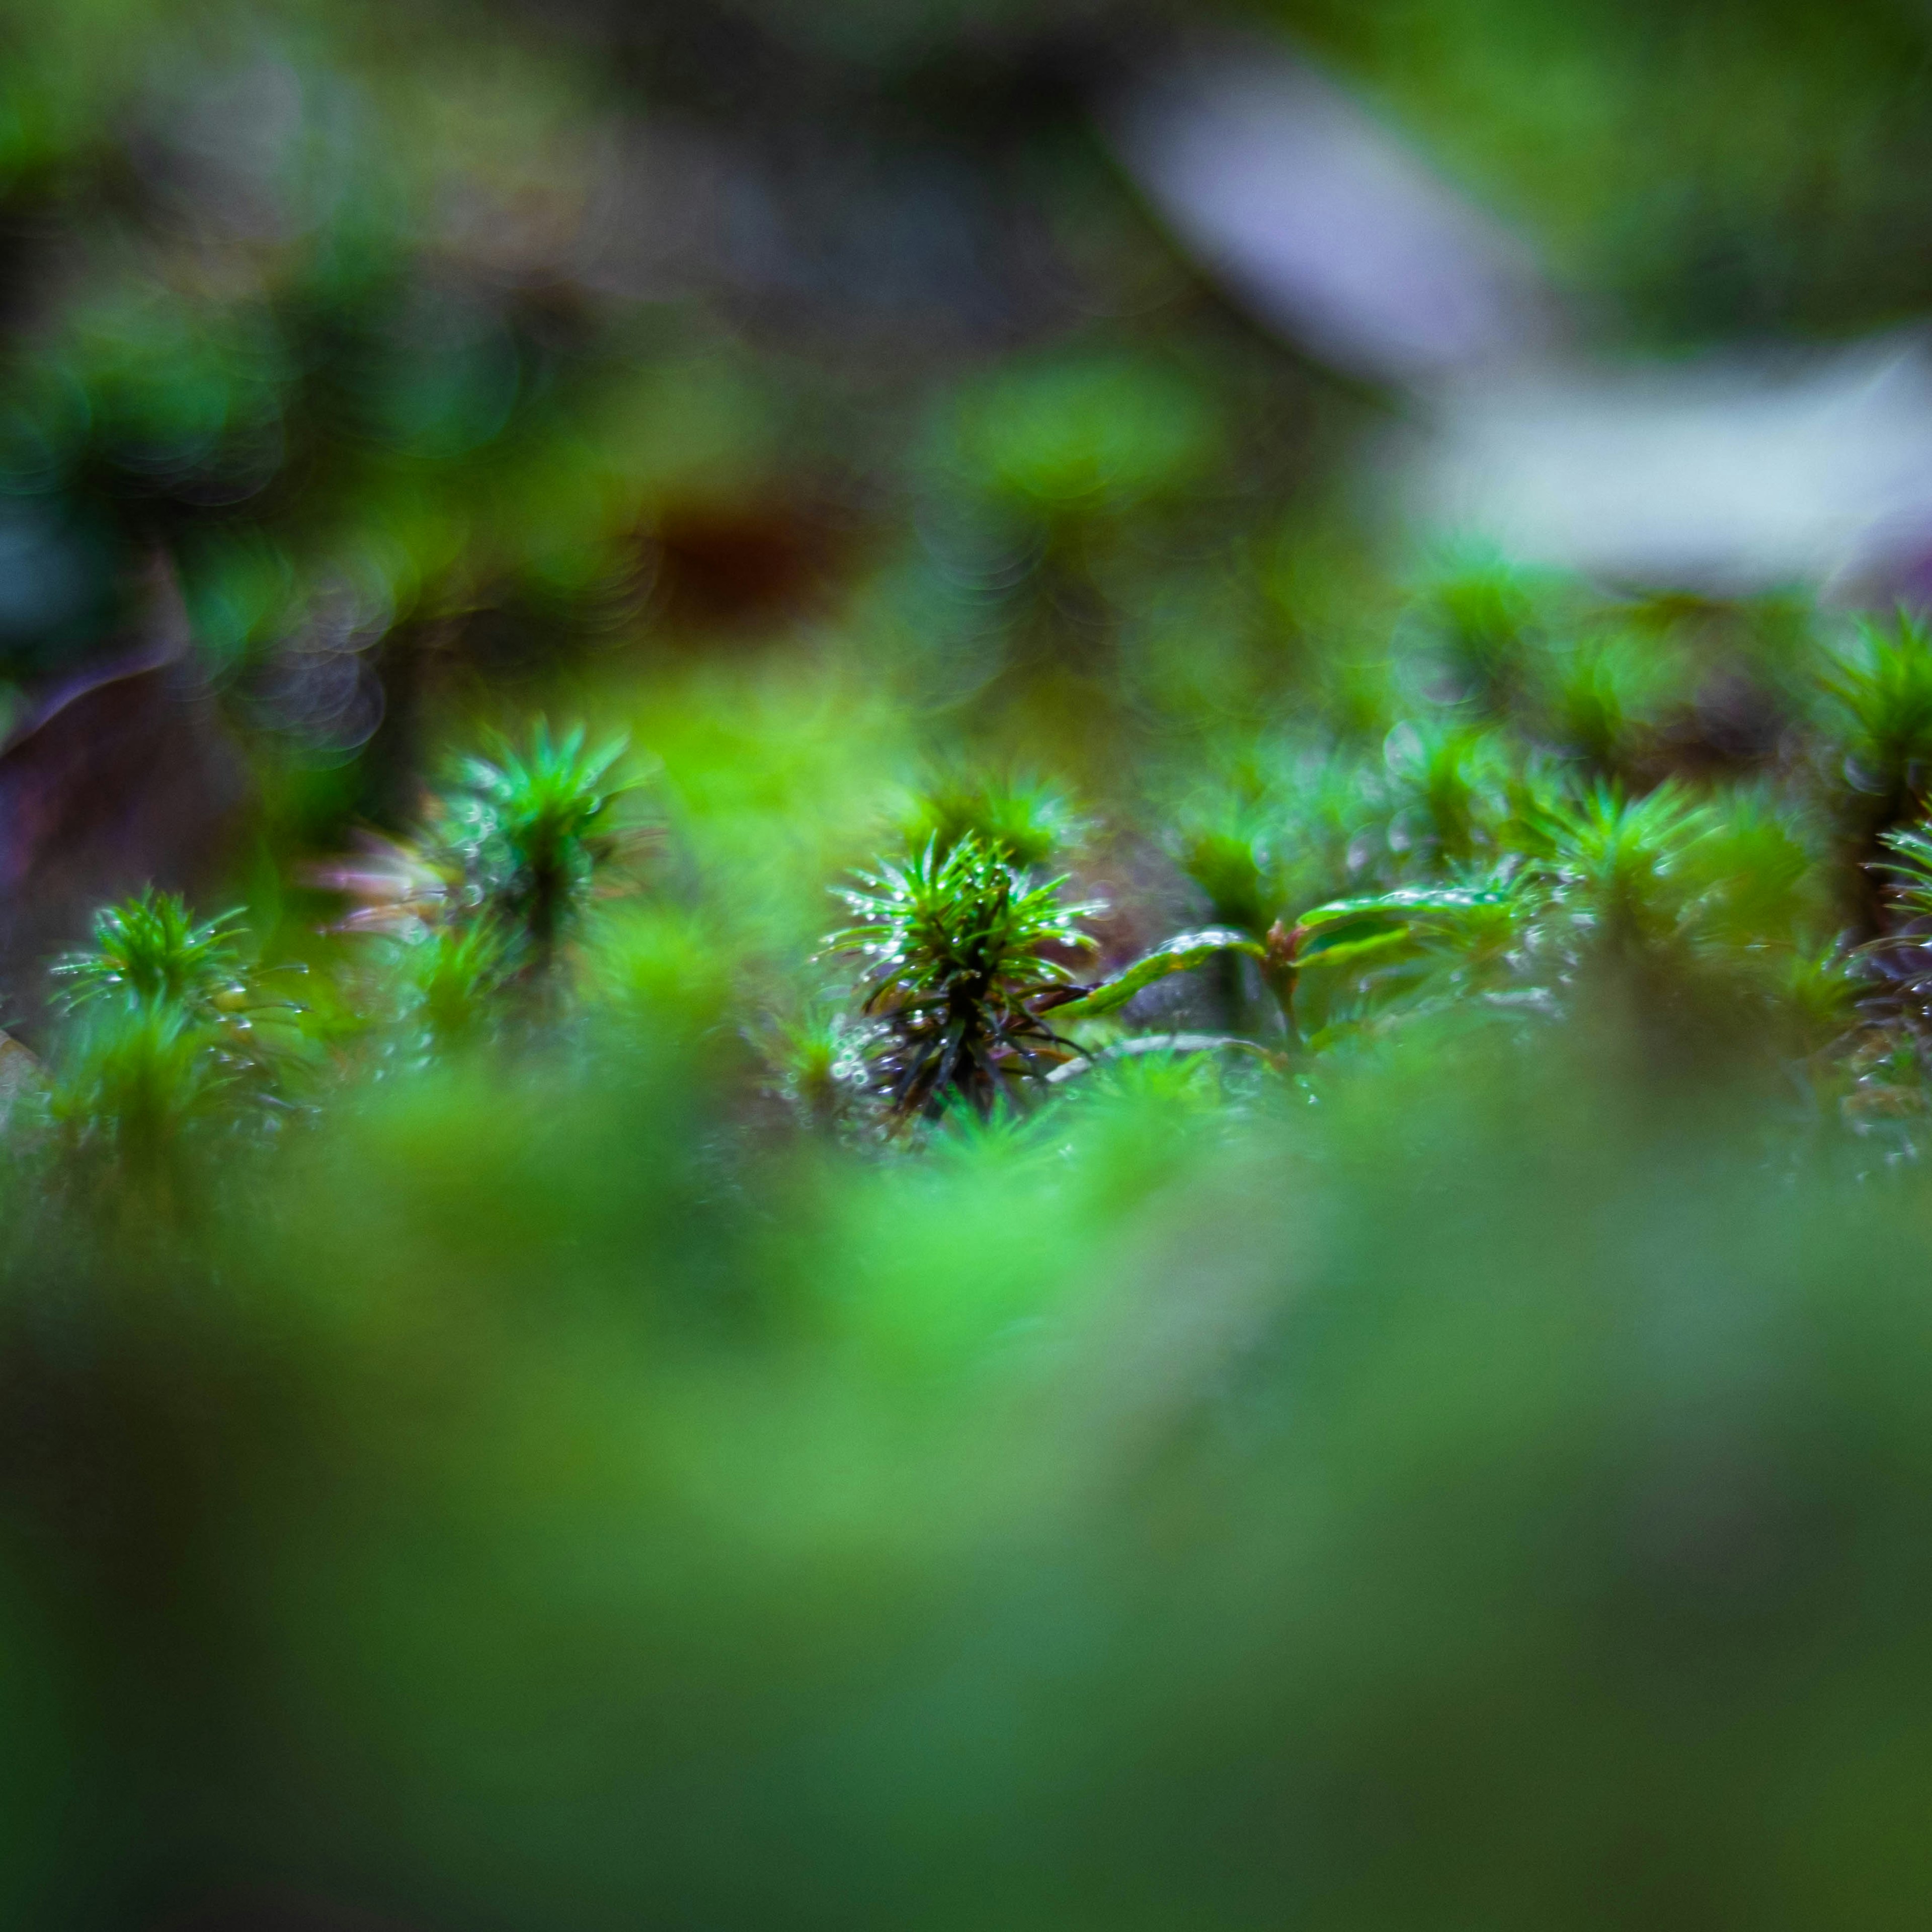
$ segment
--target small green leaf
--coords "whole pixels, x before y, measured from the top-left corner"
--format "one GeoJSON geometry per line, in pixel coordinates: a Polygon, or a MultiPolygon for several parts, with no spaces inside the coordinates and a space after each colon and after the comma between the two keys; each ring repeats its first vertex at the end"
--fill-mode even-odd
{"type": "Polygon", "coordinates": [[[1417,936],[1412,923],[1404,922],[1364,936],[1349,937],[1346,933],[1329,938],[1319,945],[1306,950],[1297,958],[1297,965],[1318,964],[1327,968],[1357,964],[1365,960],[1396,952],[1417,936]]]}
{"type": "Polygon", "coordinates": [[[1264,948],[1252,939],[1232,929],[1214,928],[1177,936],[1082,998],[1054,1008],[1056,1022],[1093,1018],[1118,1010],[1145,988],[1170,974],[1197,968],[1218,954],[1232,951],[1262,958],[1264,948]]]}
{"type": "Polygon", "coordinates": [[[1404,888],[1371,897],[1335,902],[1304,914],[1294,928],[1294,962],[1298,966],[1321,958],[1334,964],[1407,937],[1417,926],[1507,903],[1508,894],[1491,888],[1404,888]]]}

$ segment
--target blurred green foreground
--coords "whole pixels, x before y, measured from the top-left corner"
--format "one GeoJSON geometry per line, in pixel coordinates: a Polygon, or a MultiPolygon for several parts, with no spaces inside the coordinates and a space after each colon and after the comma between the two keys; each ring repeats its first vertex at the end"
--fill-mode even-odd
{"type": "Polygon", "coordinates": [[[1908,1925],[1920,1913],[1932,1737],[1924,1660],[1932,1634],[1932,1328],[1924,1178],[1850,1179],[1800,1151],[1768,1164],[1756,1118],[1632,1090],[1561,1057],[1527,1065],[1432,1046],[1316,1112],[1217,1094],[1211,1072],[1163,1069],[1092,1086],[1041,1125],[964,1135],[902,1163],[744,1142],[676,1054],[613,1054],[595,1077],[453,1076],[370,1102],[192,1244],[126,1225],[16,1249],[7,1266],[6,1918],[16,1924],[174,1924],[167,1909],[261,1898],[262,1915],[179,1923],[296,1924],[304,1897],[421,1927],[1908,1925]]]}

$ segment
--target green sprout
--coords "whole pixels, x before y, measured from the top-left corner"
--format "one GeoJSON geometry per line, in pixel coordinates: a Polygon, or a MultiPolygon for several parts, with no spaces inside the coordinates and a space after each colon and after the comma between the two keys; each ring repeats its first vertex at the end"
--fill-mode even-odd
{"type": "Polygon", "coordinates": [[[383,934],[400,946],[399,979],[404,1009],[424,1024],[431,1043],[446,1046],[477,1036],[514,992],[542,1004],[554,998],[559,962],[594,897],[611,889],[619,862],[637,842],[640,828],[618,823],[616,806],[635,782],[614,776],[626,748],[621,740],[588,749],[580,728],[556,737],[539,721],[524,749],[500,739],[458,764],[452,782],[437,800],[429,830],[416,842],[365,839],[362,854],[316,869],[313,881],[354,902],[343,929],[383,934]]]}
{"type": "Polygon", "coordinates": [[[1661,944],[1679,934],[1700,880],[1685,865],[1692,847],[1712,830],[1713,816],[1678,783],[1668,782],[1642,797],[1633,797],[1615,784],[1598,784],[1575,804],[1552,815],[1548,826],[1552,842],[1550,868],[1569,906],[1593,925],[1606,951],[1630,952],[1661,944]]]}
{"type": "Polygon", "coordinates": [[[1505,712],[1521,678],[1537,616],[1535,602],[1522,576],[1499,558],[1473,556],[1464,560],[1430,587],[1424,598],[1424,615],[1460,692],[1493,716],[1505,712]]]}
{"type": "Polygon", "coordinates": [[[1604,780],[1627,781],[1642,761],[1647,742],[1654,736],[1669,702],[1679,694],[1681,669],[1657,643],[1632,633],[1588,640],[1563,653],[1554,663],[1546,701],[1550,728],[1557,745],[1592,776],[1604,780]]]}
{"type": "Polygon", "coordinates": [[[1874,869],[1890,832],[1917,815],[1932,784],[1932,633],[1924,621],[1900,609],[1888,625],[1868,622],[1860,626],[1858,646],[1820,680],[1832,712],[1828,746],[1835,760],[1831,778],[1840,793],[1849,860],[1847,896],[1867,935],[1876,932],[1882,922],[1882,896],[1874,869]]]}
{"type": "Polygon", "coordinates": [[[841,894],[858,920],[826,941],[829,950],[862,961],[863,1012],[878,1022],[866,1054],[871,1085],[900,1123],[937,1117],[956,1102],[985,1119],[1022,1082],[1043,1078],[1075,1051],[1042,1018],[1034,1003],[1066,989],[1074,975],[1058,955],[1092,947],[1078,922],[1100,908],[1065,900],[1064,877],[1036,882],[1027,869],[969,834],[942,854],[935,839],[914,858],[886,862],[841,894]]]}
{"type": "Polygon", "coordinates": [[[233,928],[241,914],[234,910],[197,923],[180,896],[149,888],[132,898],[102,908],[92,921],[92,945],[62,954],[49,970],[57,982],[56,1000],[69,1013],[111,998],[147,1006],[170,1001],[186,1010],[203,1010],[242,991],[238,950],[233,928]]]}
{"type": "Polygon", "coordinates": [[[1925,964],[1922,922],[1932,919],[1932,824],[1923,823],[1882,835],[1882,844],[1894,856],[1875,863],[1872,870],[1888,890],[1900,929],[1868,942],[1858,950],[1869,973],[1915,1007],[1914,1019],[1922,1022],[1932,996],[1932,967],[1925,964]]]}
{"type": "Polygon", "coordinates": [[[442,802],[442,836],[448,855],[460,871],[470,906],[504,930],[523,969],[537,976],[548,973],[561,944],[579,922],[600,873],[617,854],[621,842],[610,824],[613,806],[630,785],[611,777],[626,748],[620,739],[590,749],[580,727],[554,739],[546,722],[538,722],[526,750],[498,739],[488,755],[466,758],[442,802]]]}
{"type": "Polygon", "coordinates": [[[942,857],[964,838],[974,837],[1020,868],[1042,868],[1079,840],[1085,829],[1084,823],[1060,793],[1044,781],[1023,776],[1002,782],[949,774],[930,787],[918,802],[904,827],[907,847],[916,852],[932,842],[942,857]]]}
{"type": "MultiPolygon", "coordinates": [[[[1180,868],[1204,896],[1214,926],[1252,944],[1259,942],[1277,917],[1286,891],[1281,858],[1281,811],[1235,794],[1208,795],[1192,802],[1174,836],[1173,847],[1180,868]]],[[[1251,1004],[1239,949],[1225,951],[1214,964],[1214,1000],[1224,1024],[1234,1032],[1245,1032],[1252,1022],[1251,1004]]]]}
{"type": "Polygon", "coordinates": [[[405,974],[418,1012],[434,1040],[448,1046],[474,1036],[484,1024],[505,976],[508,948],[503,928],[486,917],[466,922],[430,928],[404,955],[405,974]]]}
{"type": "Polygon", "coordinates": [[[1462,866],[1496,848],[1498,827],[1508,814],[1510,766],[1508,758],[1498,733],[1454,719],[1406,724],[1390,734],[1386,754],[1398,805],[1390,828],[1390,842],[1435,866],[1462,866]]]}
{"type": "Polygon", "coordinates": [[[206,1120],[262,1126],[286,1111],[286,1079],[302,1042],[300,1006],[266,991],[262,973],[243,958],[235,910],[197,922],[181,897],[147,889],[95,914],[92,946],[63,954],[50,969],[58,985],[55,999],[69,1023],[44,1090],[45,1114],[70,1151],[108,1152],[132,1170],[159,1173],[189,1126],[206,1120]]]}
{"type": "Polygon", "coordinates": [[[866,1082],[863,1030],[845,1016],[814,1001],[795,1020],[769,1022],[757,1040],[773,1076],[771,1090],[804,1125],[821,1130],[836,1126],[846,1118],[851,1103],[866,1082]]]}
{"type": "Polygon", "coordinates": [[[1898,857],[1879,866],[1881,874],[1891,881],[1894,902],[1907,919],[1932,918],[1932,825],[1922,824],[1886,835],[1882,843],[1898,857]]]}
{"type": "Polygon", "coordinates": [[[1175,854],[1182,870],[1205,896],[1211,916],[1218,926],[1235,928],[1258,939],[1278,916],[1283,891],[1271,814],[1245,801],[1230,798],[1196,807],[1184,822],[1175,838],[1175,854]]]}
{"type": "Polygon", "coordinates": [[[1829,936],[1816,866],[1803,820],[1754,786],[1705,800],[1673,781],[1640,798],[1604,784],[1544,820],[1549,847],[1526,868],[1537,917],[1526,950],[1549,994],[1606,973],[1620,978],[1651,1020],[1677,1014],[1707,1039],[1745,1020],[1815,1034],[1848,989],[1840,948],[1829,936]]]}
{"type": "MultiPolygon", "coordinates": [[[[1372,868],[1390,857],[1385,836],[1389,790],[1383,770],[1358,757],[1297,739],[1253,747],[1232,764],[1219,782],[1183,799],[1168,843],[1179,866],[1204,896],[1212,929],[1230,932],[1251,944],[1222,949],[1211,974],[1219,1014],[1230,1030],[1241,1034],[1259,1024],[1242,954],[1262,957],[1268,934],[1295,905],[1338,895],[1372,882],[1372,868]]],[[[1280,1004],[1282,992],[1264,958],[1259,976],[1280,1004]]]]}
{"type": "Polygon", "coordinates": [[[1901,609],[1888,625],[1867,622],[1859,628],[1859,648],[1822,678],[1823,688],[1836,708],[1846,778],[1852,787],[1896,818],[1922,795],[1932,770],[1932,633],[1924,620],[1901,609]]]}

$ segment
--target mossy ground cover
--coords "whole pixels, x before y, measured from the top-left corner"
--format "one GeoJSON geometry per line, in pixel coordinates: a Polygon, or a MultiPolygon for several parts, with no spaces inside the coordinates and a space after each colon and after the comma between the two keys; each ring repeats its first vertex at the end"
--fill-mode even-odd
{"type": "MultiPolygon", "coordinates": [[[[397,10],[76,2],[1,17],[0,609],[0,860],[48,904],[1,903],[0,1924],[71,1928],[1089,1929],[1906,1926],[1924,1918],[1932,1448],[1932,639],[1919,615],[1801,584],[1748,595],[1580,580],[1405,527],[1347,454],[1402,412],[1269,344],[1180,260],[1114,169],[1064,77],[1081,51],[1146,46],[1160,10],[1097,6],[397,10]],[[165,751],[226,804],[164,851],[138,782],[165,751]],[[60,762],[46,724],[152,675],[162,698],[60,762]]],[[[1626,304],[1636,338],[1697,345],[1734,329],[1870,329],[1924,300],[1916,26],[1881,5],[1615,10],[1440,1],[1269,15],[1533,229],[1572,286],[1626,304]]]]}
{"type": "MultiPolygon", "coordinates": [[[[1820,619],[1760,758],[1715,774],[1673,752],[1667,711],[1586,750],[1543,703],[1578,648],[1554,633],[1506,643],[1496,706],[1450,686],[1368,737],[1298,714],[1278,737],[1230,737],[1128,809],[957,766],[922,792],[908,720],[853,740],[795,665],[677,681],[635,706],[630,742],[548,727],[451,752],[411,831],[306,866],[268,922],[137,898],[56,968],[64,1007],[10,1114],[4,1338],[18,1778],[19,1910],[113,1924],[214,1892],[369,1901],[424,1924],[1374,1924],[1888,1920],[1915,1860],[1928,1347],[1915,748],[1870,707],[1922,635],[1820,619]]],[[[1690,643],[1628,641],[1677,676],[1690,643]]]]}

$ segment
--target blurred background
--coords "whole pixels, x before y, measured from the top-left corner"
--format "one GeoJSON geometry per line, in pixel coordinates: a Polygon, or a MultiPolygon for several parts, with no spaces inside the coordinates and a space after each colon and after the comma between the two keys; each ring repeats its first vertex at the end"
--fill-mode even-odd
{"type": "Polygon", "coordinates": [[[1106,796],[1192,734],[1278,717],[1318,664],[1378,652],[1420,586],[1495,553],[1630,592],[1746,600],[1816,587],[1868,600],[1911,593],[1932,562],[1927,22],[1906,0],[1563,7],[1528,0],[1169,8],[1149,0],[410,6],[78,0],[6,10],[0,163],[0,980],[31,1029],[33,962],[105,892],[146,876],[191,886],[410,817],[426,752],[454,718],[565,701],[635,712],[649,688],[706,674],[889,712],[898,758],[963,742],[1070,774],[1106,796]]]}
{"type": "Polygon", "coordinates": [[[1316,790],[1325,746],[1378,748],[1418,706],[1463,718],[1525,635],[1627,626],[1678,682],[1610,694],[1641,725],[1592,764],[1635,780],[1782,769],[1798,656],[1857,606],[1932,602],[1932,6],[1892,0],[0,0],[0,1024],[35,1047],[50,1035],[43,965],[105,899],[152,881],[247,911],[270,953],[317,957],[338,903],[302,881],[369,832],[407,833],[452,745],[542,712],[626,731],[651,770],[670,882],[598,964],[638,1022],[592,1076],[374,1075],[317,1148],[211,1227],[35,1220],[14,1181],[0,1202],[0,1922],[117,1932],[549,1932],[797,1927],[980,1932],[1917,1925],[1927,1886],[1928,1205],[1883,1161],[1794,1182],[1764,1137],[1806,1117],[1798,1076],[1718,1101],[1622,1088],[1568,1046],[1522,1085],[1433,1041],[1329,1111],[1168,1068],[1067,1109],[1063,1141],[1000,1123],[906,1162],[748,1130],[748,1012],[806,1003],[832,880],[878,849],[936,772],[1037,776],[1078,802],[1110,955],[1226,908],[1174,836],[1207,779],[1236,818],[1316,790]]]}

